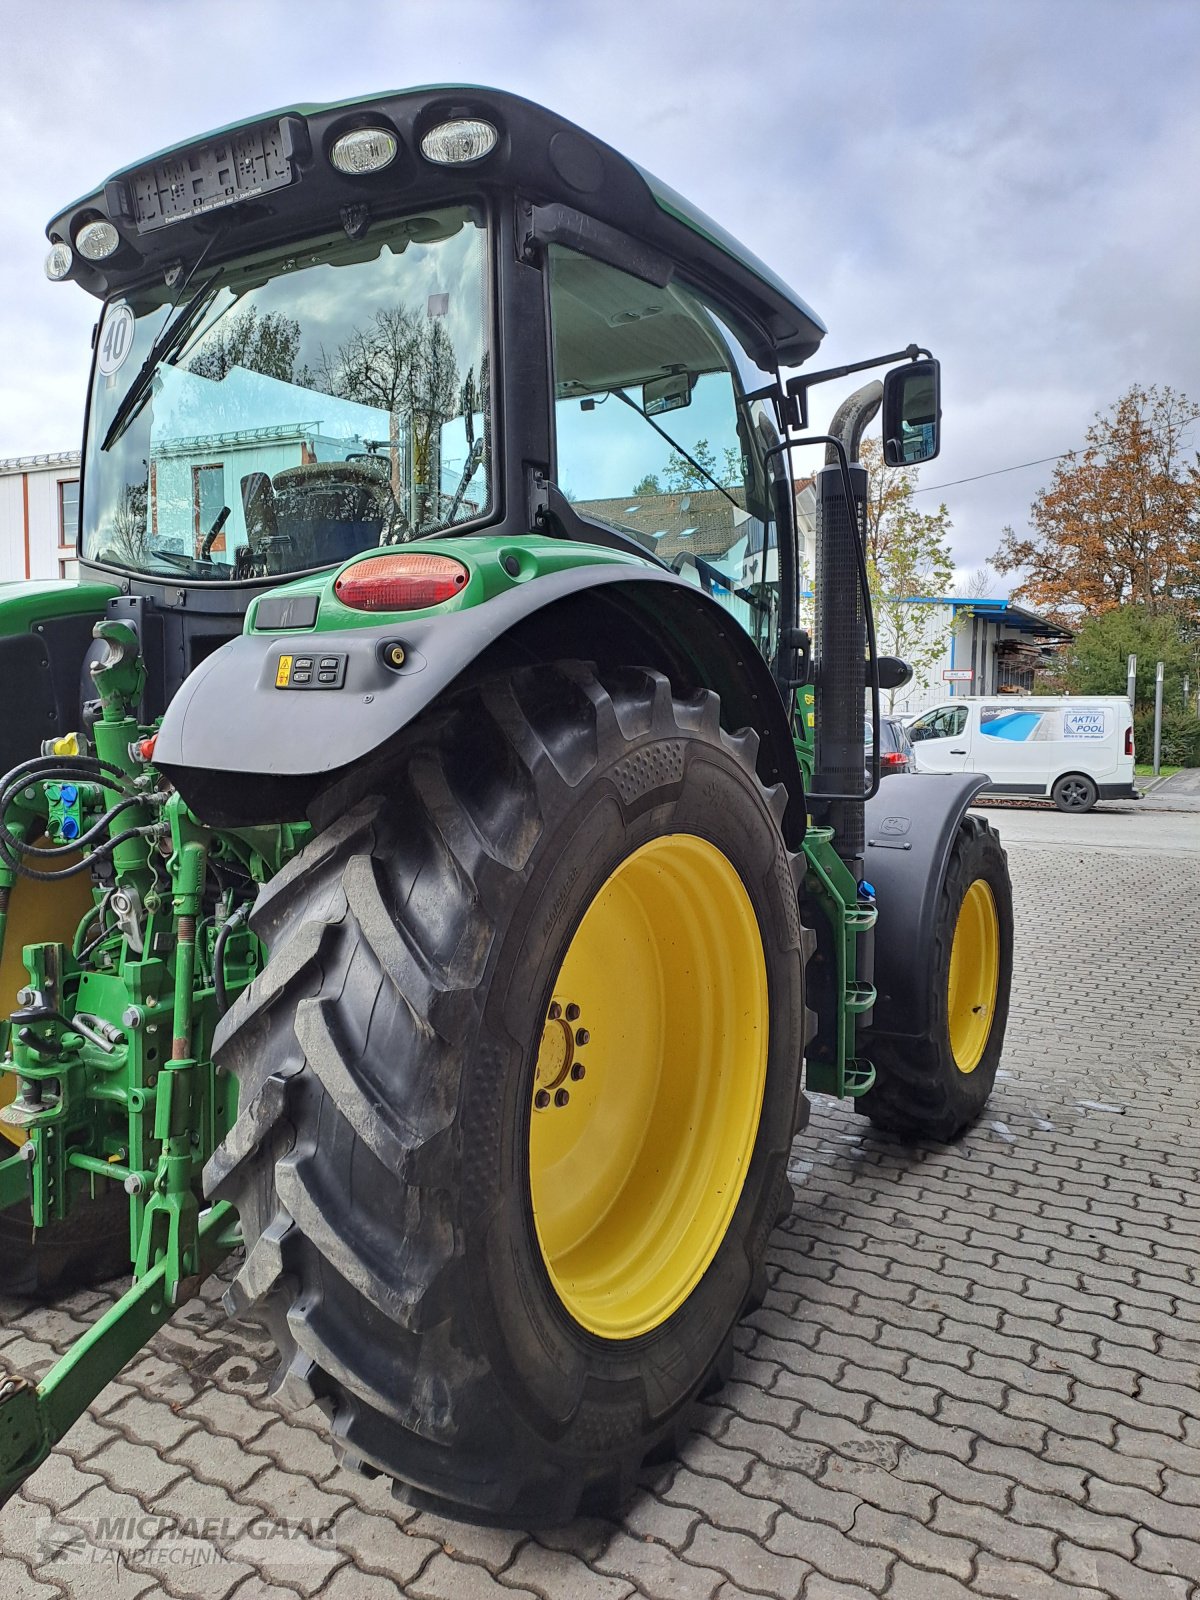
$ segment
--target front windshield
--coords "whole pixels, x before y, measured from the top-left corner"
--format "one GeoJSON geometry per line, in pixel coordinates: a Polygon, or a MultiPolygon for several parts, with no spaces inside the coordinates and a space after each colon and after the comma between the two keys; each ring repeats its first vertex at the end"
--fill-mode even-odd
{"type": "Polygon", "coordinates": [[[485,516],[492,501],[486,229],[471,207],[459,206],[376,226],[357,243],[342,234],[298,249],[206,271],[202,262],[182,291],[153,285],[108,303],[98,334],[84,479],[83,558],[162,577],[184,575],[192,580],[262,579],[337,563],[362,550],[422,536],[485,516]]]}

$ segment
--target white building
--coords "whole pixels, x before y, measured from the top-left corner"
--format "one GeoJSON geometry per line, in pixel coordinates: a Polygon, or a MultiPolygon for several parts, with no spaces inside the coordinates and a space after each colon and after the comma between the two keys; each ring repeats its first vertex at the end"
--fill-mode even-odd
{"type": "MultiPolygon", "coordinates": [[[[938,658],[906,688],[896,692],[892,709],[895,713],[917,712],[955,695],[1030,694],[1033,690],[1035,669],[1054,646],[1070,641],[1071,632],[1011,600],[991,598],[928,597],[904,602],[924,610],[927,637],[943,641],[938,658]]],[[[886,641],[880,641],[880,652],[887,653],[886,641]]]]}
{"type": "Polygon", "coordinates": [[[80,453],[66,452],[0,460],[0,580],[76,578],[79,517],[79,487],[80,453]]]}

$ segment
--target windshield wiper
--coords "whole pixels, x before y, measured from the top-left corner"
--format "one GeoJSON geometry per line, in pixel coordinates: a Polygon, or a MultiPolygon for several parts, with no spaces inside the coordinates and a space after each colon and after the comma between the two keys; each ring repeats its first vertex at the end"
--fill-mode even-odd
{"type": "Polygon", "coordinates": [[[744,509],[726,487],[722,484],[680,444],[675,440],[641,407],[619,388],[608,390],[610,395],[618,399],[631,409],[663,439],[696,471],[701,475],[730,502],[739,513],[744,509]]]}
{"type": "Polygon", "coordinates": [[[220,274],[215,272],[189,299],[174,318],[164,325],[121,401],[101,445],[101,451],[106,452],[118,441],[142,409],[149,395],[155,370],[183,344],[216,296],[220,274]]]}

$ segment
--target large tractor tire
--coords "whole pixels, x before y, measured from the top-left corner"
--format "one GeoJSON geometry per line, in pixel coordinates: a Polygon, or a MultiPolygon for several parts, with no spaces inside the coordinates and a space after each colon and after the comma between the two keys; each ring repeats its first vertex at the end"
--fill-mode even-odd
{"type": "Polygon", "coordinates": [[[798,1112],[804,1011],[797,897],[779,823],[784,791],[765,791],[755,775],[756,735],[722,732],[716,695],[677,700],[663,676],[632,670],[601,682],[587,667],[527,668],[463,691],[410,730],[382,796],[363,803],[316,838],[263,892],[251,922],[269,950],[265,971],[230,1011],[217,1038],[216,1061],[239,1078],[239,1119],[205,1175],[208,1192],[237,1204],[248,1254],[226,1302],[264,1318],[280,1349],[279,1394],[324,1407],[345,1461],[395,1478],[404,1499],[473,1520],[536,1526],[621,1502],[648,1454],[677,1446],[691,1401],[728,1371],[734,1323],[765,1291],[764,1250],[787,1187],[786,1160],[798,1112]]]}
{"type": "Polygon", "coordinates": [[[927,1025],[923,1032],[867,1030],[859,1046],[876,1068],[875,1084],[856,1105],[877,1127],[905,1138],[950,1142],[978,1119],[991,1093],[1000,1057],[1008,1015],[1013,955],[1013,904],[1007,861],[996,832],[979,816],[968,814],[962,819],[951,852],[938,904],[928,965],[927,1025]]]}
{"type": "MultiPolygon", "coordinates": [[[[129,1200],[119,1184],[99,1181],[95,1198],[89,1197],[86,1181],[81,1181],[74,1208],[67,1218],[35,1232],[28,1201],[0,1212],[0,1294],[48,1300],[77,1288],[130,1273],[129,1200]]],[[[90,877],[81,874],[54,883],[19,878],[9,893],[0,966],[0,1007],[5,1017],[17,1007],[17,991],[29,981],[22,957],[24,945],[52,941],[69,943],[92,902],[90,877]]],[[[0,1121],[0,1156],[8,1156],[26,1140],[22,1132],[0,1121]]],[[[0,1107],[11,1101],[17,1086],[11,1073],[0,1075],[0,1107]]]]}

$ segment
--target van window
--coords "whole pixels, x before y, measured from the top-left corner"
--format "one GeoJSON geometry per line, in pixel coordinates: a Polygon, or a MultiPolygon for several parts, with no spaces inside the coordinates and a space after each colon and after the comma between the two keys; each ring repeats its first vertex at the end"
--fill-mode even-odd
{"type": "Polygon", "coordinates": [[[1039,711],[1019,709],[1010,704],[980,707],[980,733],[983,738],[1011,742],[1043,742],[1060,737],[1058,730],[1059,713],[1054,709],[1039,711]]]}
{"type": "Polygon", "coordinates": [[[953,707],[943,707],[927,713],[916,719],[907,730],[911,741],[956,737],[965,729],[968,711],[966,706],[953,707]]]}

